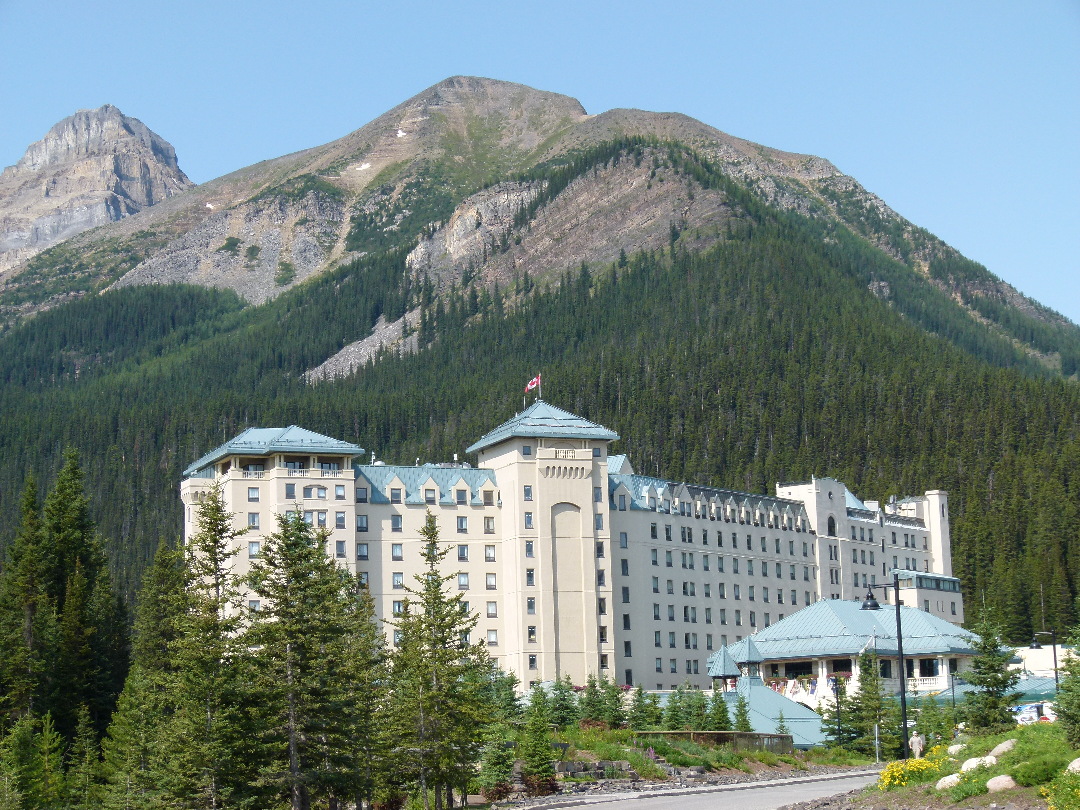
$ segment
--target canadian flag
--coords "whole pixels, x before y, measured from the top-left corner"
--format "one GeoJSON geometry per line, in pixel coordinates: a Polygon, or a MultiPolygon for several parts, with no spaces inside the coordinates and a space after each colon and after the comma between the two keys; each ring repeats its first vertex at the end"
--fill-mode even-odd
{"type": "Polygon", "coordinates": [[[540,386],[541,382],[541,374],[538,374],[537,376],[528,382],[525,388],[526,392],[530,391],[540,386]]]}

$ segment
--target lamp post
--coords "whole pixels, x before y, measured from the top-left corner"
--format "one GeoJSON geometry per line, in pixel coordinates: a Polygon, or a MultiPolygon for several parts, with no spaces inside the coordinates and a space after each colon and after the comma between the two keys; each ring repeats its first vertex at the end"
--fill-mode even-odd
{"type": "MultiPolygon", "coordinates": [[[[902,728],[901,733],[901,745],[902,759],[907,759],[909,755],[907,731],[906,672],[901,622],[901,602],[899,598],[899,574],[894,571],[892,584],[895,596],[895,617],[900,676],[900,701],[902,728]]],[[[880,606],[873,594],[873,588],[877,587],[884,588],[888,585],[869,585],[861,610],[879,610],[880,606]]]]}
{"type": "Polygon", "coordinates": [[[834,677],[832,688],[836,702],[837,722],[837,746],[842,747],[841,709],[840,697],[841,687],[839,677],[838,675],[834,677]]]}
{"type": "Polygon", "coordinates": [[[1057,642],[1055,629],[1052,628],[1048,631],[1038,631],[1034,633],[1030,649],[1041,649],[1041,645],[1038,641],[1038,636],[1043,635],[1047,635],[1051,636],[1052,644],[1053,664],[1055,687],[1055,694],[1058,694],[1059,684],[1058,665],[1056,652],[1057,642]]]}

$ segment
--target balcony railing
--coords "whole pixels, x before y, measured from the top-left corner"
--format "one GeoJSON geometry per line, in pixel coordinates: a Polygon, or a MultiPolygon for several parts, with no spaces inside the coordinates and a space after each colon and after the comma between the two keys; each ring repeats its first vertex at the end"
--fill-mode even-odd
{"type": "Polygon", "coordinates": [[[226,474],[232,477],[239,477],[245,479],[263,479],[273,474],[286,477],[349,479],[354,477],[353,471],[349,469],[337,469],[333,470],[313,469],[306,468],[302,469],[276,467],[269,470],[244,470],[232,469],[226,474]]]}

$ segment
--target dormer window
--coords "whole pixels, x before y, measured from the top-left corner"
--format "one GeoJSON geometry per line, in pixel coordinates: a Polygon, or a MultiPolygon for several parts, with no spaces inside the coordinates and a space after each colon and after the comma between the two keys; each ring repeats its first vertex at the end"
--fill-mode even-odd
{"type": "Polygon", "coordinates": [[[522,445],[522,455],[527,457],[532,456],[533,452],[532,445],[522,445]]]}
{"type": "Polygon", "coordinates": [[[436,500],[436,494],[435,489],[425,489],[424,493],[425,503],[429,505],[435,504],[436,500]]]}
{"type": "Polygon", "coordinates": [[[390,488],[390,499],[391,503],[396,504],[400,504],[402,501],[402,490],[399,488],[390,488]]]}

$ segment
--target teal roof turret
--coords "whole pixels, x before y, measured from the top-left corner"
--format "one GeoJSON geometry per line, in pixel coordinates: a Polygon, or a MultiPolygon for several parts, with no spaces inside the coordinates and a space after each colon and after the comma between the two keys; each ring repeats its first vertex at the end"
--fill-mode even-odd
{"type": "Polygon", "coordinates": [[[557,438],[614,441],[619,438],[616,433],[602,426],[552,405],[542,400],[538,400],[522,412],[496,428],[467,448],[467,452],[476,452],[498,444],[512,438],[557,438]]]}
{"type": "Polygon", "coordinates": [[[231,455],[269,455],[273,453],[307,453],[358,456],[364,454],[364,449],[357,445],[339,440],[292,425],[285,428],[250,428],[206,454],[188,467],[183,474],[184,478],[193,476],[218,461],[231,455]]]}

